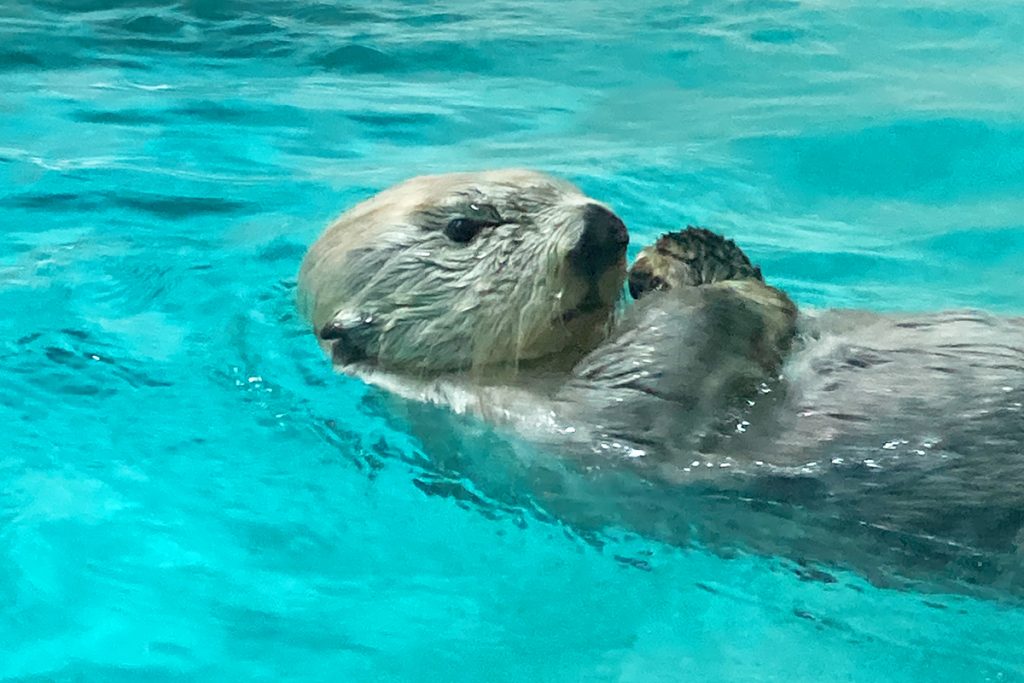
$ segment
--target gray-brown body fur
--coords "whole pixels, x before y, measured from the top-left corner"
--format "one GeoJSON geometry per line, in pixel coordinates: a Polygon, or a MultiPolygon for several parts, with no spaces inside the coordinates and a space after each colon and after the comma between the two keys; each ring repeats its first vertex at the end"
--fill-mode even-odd
{"type": "Polygon", "coordinates": [[[606,341],[579,365],[563,394],[587,420],[601,424],[596,436],[629,457],[629,462],[660,490],[683,487],[701,492],[700,503],[685,495],[677,506],[660,494],[658,515],[631,515],[628,525],[671,540],[676,532],[664,517],[686,518],[684,538],[693,530],[704,542],[853,568],[879,582],[922,581],[925,586],[1024,594],[1024,320],[970,312],[894,316],[851,311],[806,312],[799,317],[785,295],[762,283],[759,270],[705,264],[703,271],[741,277],[737,282],[693,277],[692,251],[667,257],[661,241],[641,254],[633,268],[672,283],[646,293],[606,341]]]}

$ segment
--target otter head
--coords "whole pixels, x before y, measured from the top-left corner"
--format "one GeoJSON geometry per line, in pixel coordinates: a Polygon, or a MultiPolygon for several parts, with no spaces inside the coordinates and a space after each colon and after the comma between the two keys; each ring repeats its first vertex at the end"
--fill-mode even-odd
{"type": "Polygon", "coordinates": [[[352,208],[330,225],[308,252],[299,272],[299,305],[322,344],[340,366],[363,362],[394,371],[425,373],[506,365],[561,354],[581,357],[603,338],[622,291],[628,233],[623,223],[607,206],[590,198],[570,183],[524,169],[416,177],[386,190],[352,208]]]}
{"type": "Polygon", "coordinates": [[[706,229],[689,226],[686,229],[662,235],[655,244],[642,250],[629,272],[629,291],[635,300],[651,291],[666,290],[681,287],[702,285],[729,280],[755,280],[764,282],[760,268],[752,264],[750,260],[734,242],[706,229]]]}

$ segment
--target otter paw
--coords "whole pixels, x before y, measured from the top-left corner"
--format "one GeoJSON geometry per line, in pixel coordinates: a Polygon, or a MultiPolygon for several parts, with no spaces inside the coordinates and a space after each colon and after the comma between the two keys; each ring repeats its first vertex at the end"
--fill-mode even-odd
{"type": "Polygon", "coordinates": [[[655,244],[644,249],[630,269],[628,283],[630,292],[634,299],[638,299],[649,291],[670,289],[677,287],[699,286],[729,280],[749,280],[764,281],[760,268],[754,265],[735,242],[707,229],[689,226],[683,230],[663,234],[655,244]]]}

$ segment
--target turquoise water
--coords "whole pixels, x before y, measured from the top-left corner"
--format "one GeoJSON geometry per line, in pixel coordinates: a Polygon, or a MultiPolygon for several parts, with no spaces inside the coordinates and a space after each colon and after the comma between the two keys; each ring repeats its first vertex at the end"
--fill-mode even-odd
{"type": "Polygon", "coordinates": [[[294,275],[305,248],[335,213],[388,184],[424,172],[523,164],[563,175],[615,206],[632,230],[634,251],[664,229],[700,222],[738,238],[773,280],[805,304],[908,310],[965,306],[1024,313],[1024,11],[1010,2],[890,2],[398,2],[5,0],[0,11],[0,415],[0,676],[1,680],[665,681],[1024,681],[1024,609],[990,602],[878,589],[851,575],[811,582],[781,561],[676,550],[625,537],[595,548],[552,520],[478,496],[454,473],[445,496],[431,460],[411,437],[394,430],[372,392],[332,373],[291,309],[294,275]]]}

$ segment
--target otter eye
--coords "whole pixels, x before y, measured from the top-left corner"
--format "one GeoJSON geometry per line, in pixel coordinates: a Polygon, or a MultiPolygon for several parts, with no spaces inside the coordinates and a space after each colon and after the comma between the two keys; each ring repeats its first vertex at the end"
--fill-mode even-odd
{"type": "Polygon", "coordinates": [[[444,230],[445,235],[454,242],[465,243],[470,241],[486,226],[483,223],[465,218],[457,218],[450,221],[444,230]]]}
{"type": "Polygon", "coordinates": [[[444,234],[454,242],[463,243],[469,243],[484,227],[492,227],[505,223],[494,207],[487,205],[470,204],[462,211],[460,216],[451,220],[444,229],[444,234]]]}

